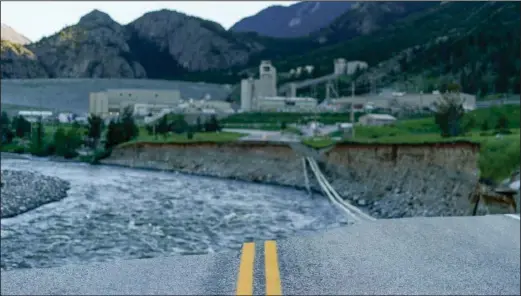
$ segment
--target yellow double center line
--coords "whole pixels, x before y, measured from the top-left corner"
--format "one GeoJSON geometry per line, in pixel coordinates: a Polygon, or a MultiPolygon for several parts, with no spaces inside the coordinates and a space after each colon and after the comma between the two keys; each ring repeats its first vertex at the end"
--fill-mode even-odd
{"type": "MultiPolygon", "coordinates": [[[[265,265],[265,277],[266,295],[282,295],[281,283],[278,262],[276,241],[267,241],[264,243],[265,265]]],[[[255,243],[244,243],[242,250],[241,259],[237,284],[236,295],[253,295],[253,272],[255,252],[255,243]]]]}

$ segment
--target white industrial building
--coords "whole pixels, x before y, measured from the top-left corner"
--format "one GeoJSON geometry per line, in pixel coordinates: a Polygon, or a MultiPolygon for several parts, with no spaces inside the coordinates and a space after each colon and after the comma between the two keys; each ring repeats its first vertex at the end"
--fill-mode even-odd
{"type": "Polygon", "coordinates": [[[167,107],[176,107],[181,101],[181,96],[179,90],[154,90],[132,89],[112,89],[102,92],[90,93],[89,100],[89,113],[98,115],[104,117],[114,114],[119,114],[126,106],[132,106],[135,111],[136,109],[136,104],[139,112],[155,112],[167,107]]]}
{"type": "Polygon", "coordinates": [[[53,114],[53,112],[49,111],[20,111],[19,110],[18,115],[23,117],[25,119],[30,122],[36,122],[40,119],[45,120],[47,120],[51,118],[53,114]]]}
{"type": "Polygon", "coordinates": [[[396,118],[390,115],[386,114],[366,114],[368,115],[364,115],[359,118],[359,122],[361,125],[370,126],[380,126],[392,124],[397,120],[396,118]]]}
{"type": "Polygon", "coordinates": [[[312,98],[282,97],[277,97],[277,73],[276,68],[272,65],[270,61],[262,61],[259,67],[259,79],[250,78],[241,80],[241,111],[244,112],[261,111],[284,112],[308,112],[314,110],[317,106],[317,100],[312,98]]]}
{"type": "Polygon", "coordinates": [[[354,74],[355,73],[357,69],[364,70],[368,68],[368,64],[366,62],[362,61],[347,61],[343,58],[339,58],[334,60],[334,74],[339,75],[345,74],[350,75],[354,74]]]}
{"type": "Polygon", "coordinates": [[[124,108],[128,106],[132,107],[135,116],[144,117],[155,117],[156,114],[176,113],[197,114],[217,113],[221,114],[234,113],[230,103],[224,101],[210,100],[208,94],[205,99],[197,100],[192,99],[182,100],[179,90],[154,90],[132,89],[112,89],[103,92],[91,93],[89,99],[89,113],[98,115],[104,118],[116,116],[122,112],[124,108]]]}

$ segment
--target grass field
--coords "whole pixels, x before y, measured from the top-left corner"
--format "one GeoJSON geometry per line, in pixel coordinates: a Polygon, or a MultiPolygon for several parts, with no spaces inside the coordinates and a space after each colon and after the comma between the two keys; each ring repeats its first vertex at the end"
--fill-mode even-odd
{"type": "Polygon", "coordinates": [[[219,133],[209,132],[195,133],[192,139],[188,139],[187,134],[170,134],[165,136],[159,135],[155,136],[153,135],[149,135],[145,129],[140,129],[139,136],[135,140],[119,145],[123,146],[131,144],[144,142],[153,143],[193,143],[204,142],[221,143],[232,142],[237,140],[244,135],[240,133],[224,132],[217,132],[219,133]]]}

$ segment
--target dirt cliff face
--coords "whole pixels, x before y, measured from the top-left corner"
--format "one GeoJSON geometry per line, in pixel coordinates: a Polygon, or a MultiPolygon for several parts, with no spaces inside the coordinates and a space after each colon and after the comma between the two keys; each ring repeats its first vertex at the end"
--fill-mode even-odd
{"type": "Polygon", "coordinates": [[[471,205],[468,199],[478,180],[477,173],[477,162],[479,146],[471,143],[448,143],[444,144],[397,145],[360,145],[346,144],[335,147],[326,154],[325,173],[332,182],[333,187],[345,198],[350,200],[359,205],[367,207],[373,215],[386,218],[397,217],[455,215],[467,215],[471,209],[471,205]]]}
{"type": "MultiPolygon", "coordinates": [[[[472,207],[469,201],[470,193],[475,189],[477,182],[476,170],[479,147],[475,144],[460,143],[456,144],[412,145],[339,145],[326,152],[321,162],[322,170],[328,179],[341,196],[378,218],[393,218],[419,216],[437,216],[466,215],[470,214],[472,207]]],[[[204,175],[305,188],[302,158],[306,152],[297,152],[286,144],[246,143],[233,143],[221,144],[209,143],[175,144],[139,143],[116,148],[108,159],[103,160],[102,163],[144,168],[171,170],[204,175]]],[[[310,178],[312,190],[321,191],[314,178],[310,178]]]]}
{"type": "Polygon", "coordinates": [[[218,144],[212,143],[182,144],[158,144],[148,143],[127,146],[115,149],[110,157],[102,162],[108,164],[115,164],[143,168],[147,168],[182,171],[181,172],[198,174],[249,181],[300,187],[304,187],[303,167],[301,157],[294,152],[289,146],[273,144],[271,145],[251,143],[218,144]]]}

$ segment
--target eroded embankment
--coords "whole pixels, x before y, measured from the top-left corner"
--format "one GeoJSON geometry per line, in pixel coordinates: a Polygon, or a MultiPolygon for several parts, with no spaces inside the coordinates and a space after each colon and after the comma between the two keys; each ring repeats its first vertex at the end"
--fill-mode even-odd
{"type": "MultiPolygon", "coordinates": [[[[339,194],[378,218],[391,218],[415,216],[468,215],[471,207],[468,197],[477,184],[477,162],[479,145],[471,143],[439,143],[435,144],[409,145],[405,144],[373,144],[369,145],[355,144],[340,144],[324,153],[321,164],[323,171],[339,194]]],[[[247,142],[222,144],[208,143],[181,144],[139,143],[116,148],[110,157],[101,162],[105,164],[113,164],[141,168],[172,170],[189,173],[304,188],[305,184],[302,162],[303,151],[297,151],[285,144],[247,142]]],[[[321,190],[313,179],[310,186],[315,190],[321,190]]]]}
{"type": "Polygon", "coordinates": [[[366,206],[372,215],[384,218],[389,218],[419,216],[433,216],[466,215],[470,214],[471,207],[469,196],[478,182],[477,163],[479,148],[478,144],[463,142],[456,143],[414,144],[340,144],[325,153],[325,162],[323,166],[323,171],[340,195],[360,205],[366,206]]]}
{"type": "Polygon", "coordinates": [[[287,144],[245,142],[220,144],[212,143],[177,144],[173,143],[164,144],[160,143],[139,143],[116,148],[108,159],[103,159],[100,163],[121,165],[139,168],[145,168],[180,171],[180,172],[248,181],[304,188],[305,185],[301,155],[295,152],[287,144]]]}

